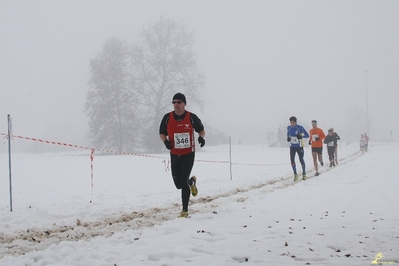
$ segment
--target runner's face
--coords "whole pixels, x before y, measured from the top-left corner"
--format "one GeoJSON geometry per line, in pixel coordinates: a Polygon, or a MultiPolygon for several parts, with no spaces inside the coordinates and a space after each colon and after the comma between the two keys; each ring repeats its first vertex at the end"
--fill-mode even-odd
{"type": "Polygon", "coordinates": [[[185,110],[185,106],[184,102],[183,102],[180,100],[173,100],[172,102],[174,109],[174,110],[177,114],[181,114],[185,110]]]}
{"type": "Polygon", "coordinates": [[[312,123],[312,127],[315,128],[317,128],[317,123],[312,123]]]}
{"type": "Polygon", "coordinates": [[[291,126],[295,126],[296,124],[296,122],[294,121],[290,121],[291,126]]]}

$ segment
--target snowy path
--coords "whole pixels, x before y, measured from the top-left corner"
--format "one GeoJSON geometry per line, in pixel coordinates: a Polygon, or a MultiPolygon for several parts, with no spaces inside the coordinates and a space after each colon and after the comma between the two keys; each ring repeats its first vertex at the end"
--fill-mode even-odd
{"type": "MultiPolygon", "coordinates": [[[[135,230],[152,227],[156,225],[162,225],[164,222],[176,219],[176,215],[177,203],[158,208],[152,207],[140,211],[126,212],[122,212],[116,215],[105,216],[93,221],[86,221],[77,219],[73,224],[59,226],[59,224],[44,228],[40,226],[33,226],[26,230],[21,231],[3,232],[0,233],[0,259],[6,255],[20,255],[35,251],[43,250],[54,244],[58,244],[63,241],[68,241],[89,240],[98,236],[109,237],[117,233],[123,232],[127,230],[135,230]]],[[[283,189],[298,183],[299,182],[293,182],[291,174],[284,177],[275,177],[270,180],[250,185],[246,187],[237,188],[221,193],[215,193],[210,196],[195,198],[192,197],[190,201],[190,214],[203,213],[216,213],[215,209],[231,202],[244,202],[250,197],[272,192],[279,189],[283,189]]],[[[357,158],[361,155],[359,151],[347,156],[340,160],[340,165],[343,165],[357,158]]],[[[322,168],[319,173],[329,172],[332,168],[322,168]]],[[[313,178],[313,172],[308,170],[308,179],[313,178]]]]}

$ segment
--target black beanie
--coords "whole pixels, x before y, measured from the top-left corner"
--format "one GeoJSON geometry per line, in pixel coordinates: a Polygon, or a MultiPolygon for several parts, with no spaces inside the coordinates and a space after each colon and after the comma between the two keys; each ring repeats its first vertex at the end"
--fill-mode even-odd
{"type": "Polygon", "coordinates": [[[291,121],[297,122],[297,118],[294,116],[292,116],[288,119],[291,121]]]}
{"type": "Polygon", "coordinates": [[[186,104],[186,98],[184,94],[180,93],[177,93],[174,95],[172,100],[180,100],[186,104]]]}

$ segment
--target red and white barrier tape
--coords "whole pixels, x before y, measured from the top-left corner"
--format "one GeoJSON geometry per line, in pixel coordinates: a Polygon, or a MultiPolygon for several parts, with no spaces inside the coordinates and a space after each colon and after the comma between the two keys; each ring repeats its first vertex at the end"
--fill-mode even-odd
{"type": "MultiPolygon", "coordinates": [[[[252,163],[239,163],[231,162],[232,165],[238,165],[255,166],[271,166],[286,165],[291,163],[277,163],[273,164],[259,163],[260,164],[252,163]]],[[[195,161],[202,162],[208,162],[223,163],[230,164],[230,161],[215,161],[201,160],[197,160],[195,161]]]]}
{"type": "MultiPolygon", "coordinates": [[[[90,154],[91,168],[91,195],[90,204],[92,201],[94,186],[94,166],[93,168],[94,153],[96,150],[102,152],[118,154],[139,156],[151,158],[159,158],[164,159],[163,162],[165,167],[165,171],[169,171],[169,159],[164,157],[133,153],[125,152],[121,152],[112,150],[98,149],[85,146],[75,145],[76,144],[71,144],[60,142],[45,140],[37,138],[28,137],[16,135],[11,135],[11,138],[17,138],[34,141],[44,143],[63,146],[65,147],[69,147],[82,149],[91,150],[90,154]]],[[[4,138],[8,138],[8,134],[0,134],[6,137],[4,138]]]]}
{"type": "MultiPolygon", "coordinates": [[[[157,156],[142,154],[133,153],[116,151],[112,150],[100,149],[77,145],[60,142],[46,140],[35,138],[16,135],[11,135],[11,138],[17,138],[34,141],[50,144],[63,146],[68,147],[90,150],[91,172],[91,196],[90,203],[92,202],[94,187],[94,166],[93,168],[94,152],[99,151],[109,153],[138,156],[150,158],[154,158],[163,159],[162,163],[164,164],[165,172],[170,171],[170,159],[166,157],[157,156]]],[[[243,163],[235,163],[228,161],[223,161],[201,160],[194,160],[198,162],[215,163],[225,163],[235,165],[259,166],[270,166],[285,165],[289,163],[269,164],[265,164],[243,163]]],[[[8,138],[8,134],[2,134],[6,138],[8,138]]]]}
{"type": "MultiPolygon", "coordinates": [[[[101,149],[84,146],[53,141],[39,139],[37,138],[27,137],[16,135],[12,135],[12,137],[44,143],[69,147],[91,150],[93,155],[94,151],[99,151],[109,153],[125,155],[131,155],[152,158],[164,159],[162,162],[164,163],[165,171],[170,171],[170,165],[169,158],[160,156],[156,156],[144,154],[133,153],[127,152],[123,152],[111,150],[101,149]]],[[[261,163],[257,164],[253,163],[238,163],[227,161],[202,160],[194,160],[198,162],[215,163],[223,163],[235,165],[259,166],[271,166],[286,165],[291,163],[277,163],[273,164],[267,163],[261,163]]],[[[8,135],[3,133],[4,137],[8,137],[8,135]]]]}
{"type": "MultiPolygon", "coordinates": [[[[150,155],[133,153],[116,151],[112,150],[101,149],[84,146],[77,145],[60,142],[45,140],[36,138],[20,136],[18,135],[12,135],[12,137],[17,138],[45,143],[50,144],[76,148],[83,149],[93,150],[98,151],[109,153],[121,154],[126,155],[132,155],[145,157],[156,158],[164,158],[166,157],[154,156],[150,155]]],[[[2,135],[4,135],[7,139],[8,135],[3,133],[2,135]]]]}

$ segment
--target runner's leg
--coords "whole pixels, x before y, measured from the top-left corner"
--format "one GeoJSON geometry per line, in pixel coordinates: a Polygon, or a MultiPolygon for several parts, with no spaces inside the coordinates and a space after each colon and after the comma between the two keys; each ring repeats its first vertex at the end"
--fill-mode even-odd
{"type": "Polygon", "coordinates": [[[318,167],[317,156],[317,152],[313,151],[312,150],[312,155],[314,167],[316,172],[318,172],[318,167]]]}
{"type": "Polygon", "coordinates": [[[182,188],[181,183],[180,176],[181,178],[181,163],[180,156],[175,155],[171,154],[171,171],[173,180],[175,185],[177,189],[181,189],[182,188]]]}
{"type": "Polygon", "coordinates": [[[323,153],[323,149],[322,147],[318,153],[318,160],[322,165],[323,163],[323,156],[322,151],[323,153]]]}
{"type": "Polygon", "coordinates": [[[303,147],[302,147],[298,149],[298,154],[300,162],[302,166],[303,175],[305,172],[306,174],[305,166],[304,155],[304,151],[303,147]]]}
{"type": "Polygon", "coordinates": [[[188,211],[188,205],[190,197],[191,192],[190,189],[188,182],[189,182],[190,174],[193,167],[195,154],[193,151],[192,153],[185,155],[180,156],[182,159],[181,168],[181,172],[180,183],[182,190],[182,208],[184,211],[188,211]]]}
{"type": "Polygon", "coordinates": [[[295,158],[296,150],[294,148],[290,147],[290,158],[291,164],[294,174],[297,174],[296,166],[295,162],[295,158]]]}

